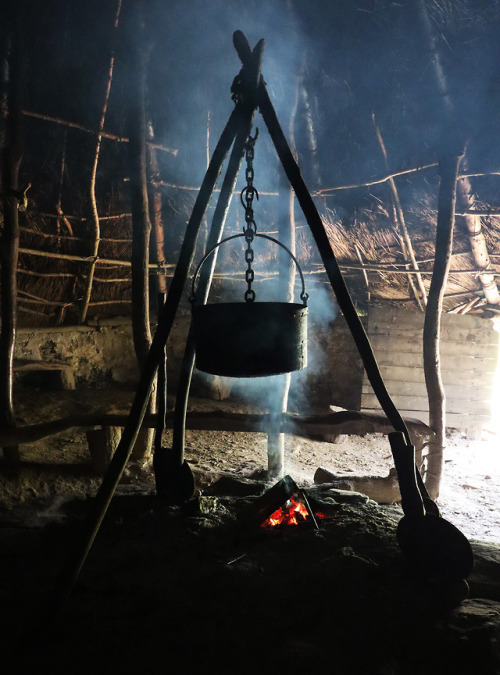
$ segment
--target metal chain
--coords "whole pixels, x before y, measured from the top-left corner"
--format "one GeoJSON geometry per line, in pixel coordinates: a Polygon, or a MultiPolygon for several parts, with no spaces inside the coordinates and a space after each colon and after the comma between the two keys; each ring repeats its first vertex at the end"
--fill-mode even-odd
{"type": "Polygon", "coordinates": [[[243,231],[247,245],[245,252],[245,261],[247,264],[247,269],[245,273],[245,277],[247,284],[247,289],[244,296],[246,302],[254,302],[256,296],[252,286],[254,279],[254,272],[252,265],[254,258],[254,253],[252,245],[257,228],[254,218],[253,205],[253,201],[255,197],[259,199],[258,191],[253,184],[254,176],[253,164],[255,143],[258,137],[258,129],[256,129],[255,137],[249,136],[245,148],[246,167],[245,176],[247,184],[240,194],[240,200],[245,210],[245,225],[243,231]]]}

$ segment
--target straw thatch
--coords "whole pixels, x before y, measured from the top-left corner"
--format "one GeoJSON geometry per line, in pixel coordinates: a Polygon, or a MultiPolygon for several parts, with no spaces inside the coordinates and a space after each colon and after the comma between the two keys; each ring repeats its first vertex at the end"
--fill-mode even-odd
{"type": "MultiPolygon", "coordinates": [[[[418,307],[418,283],[428,290],[431,278],[437,215],[439,124],[430,96],[431,86],[420,46],[408,38],[412,4],[358,2],[333,4],[289,2],[279,17],[289,43],[295,39],[298,55],[283,52],[280,32],[268,36],[270,58],[263,68],[285,130],[292,104],[283,79],[293,72],[298,102],[295,133],[299,155],[334,250],[359,308],[368,302],[389,301],[418,307]],[[394,217],[394,188],[404,215],[404,226],[394,217]],[[273,51],[273,39],[281,49],[277,58],[273,51]],[[388,51],[382,55],[379,44],[386,43],[388,51]]],[[[25,87],[23,179],[31,183],[27,211],[20,213],[20,252],[18,270],[18,325],[49,325],[77,322],[93,257],[95,231],[89,190],[98,134],[102,142],[95,177],[95,195],[100,231],[88,313],[89,318],[130,313],[132,239],[127,154],[126,103],[133,92],[127,91],[127,74],[120,48],[120,33],[113,21],[116,8],[88,0],[85,10],[56,2],[46,14],[30,4],[25,25],[28,68],[25,87]],[[88,50],[89,30],[100,49],[88,50]],[[50,50],[57,36],[61,38],[61,53],[50,50]],[[112,85],[103,109],[105,85],[112,85]],[[117,52],[114,75],[109,58],[117,52]],[[64,16],[64,30],[56,16],[64,16]]],[[[183,3],[153,3],[145,17],[153,42],[150,70],[150,118],[155,132],[159,174],[149,176],[150,186],[161,190],[167,264],[159,270],[151,259],[152,280],[159,271],[171,277],[187,221],[207,159],[225,119],[212,111],[239,66],[227,63],[231,49],[229,32],[221,45],[206,45],[214,60],[206,59],[201,43],[186,48],[175,55],[182,42],[179,34],[205,22],[215,31],[207,3],[191,2],[192,23],[183,3]],[[190,115],[181,100],[189,94],[190,115]],[[189,78],[200,70],[196,82],[189,78]]],[[[463,169],[485,174],[472,179],[483,233],[492,273],[500,273],[500,218],[487,214],[499,208],[495,142],[498,137],[498,99],[494,76],[474,89],[474,79],[484,72],[482,57],[493,64],[500,11],[496,3],[428,2],[427,6],[438,32],[446,74],[470,140],[463,169]],[[472,101],[483,94],[493,109],[478,121],[472,101]]],[[[454,310],[476,296],[474,311],[490,316],[496,308],[486,307],[463,218],[457,217],[451,271],[446,290],[445,309],[454,310]]],[[[258,206],[263,231],[277,232],[286,197],[275,159],[263,140],[262,161],[255,173],[263,195],[258,206]]],[[[297,213],[297,254],[306,274],[321,280],[319,259],[305,222],[297,213]]],[[[262,31],[273,8],[256,0],[243,10],[235,0],[227,0],[225,7],[262,31]]],[[[217,276],[241,275],[238,259],[233,252],[221,252],[217,276]]],[[[269,251],[264,258],[265,273],[277,272],[277,255],[269,251]]],[[[232,206],[231,227],[242,218],[232,206]]],[[[196,256],[201,256],[204,234],[196,256]]]]}

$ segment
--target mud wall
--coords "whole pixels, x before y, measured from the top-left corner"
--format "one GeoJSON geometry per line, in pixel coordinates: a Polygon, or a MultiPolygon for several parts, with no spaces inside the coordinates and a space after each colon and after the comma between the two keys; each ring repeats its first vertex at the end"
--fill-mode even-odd
{"type": "MultiPolygon", "coordinates": [[[[18,330],[14,358],[67,364],[73,369],[76,386],[104,386],[106,382],[125,383],[136,383],[140,375],[134,351],[131,324],[128,318],[105,319],[95,325],[30,329],[22,328],[18,330]]],[[[310,323],[308,328],[309,346],[309,364],[306,370],[293,374],[291,399],[297,409],[305,408],[326,411],[330,405],[359,409],[361,400],[362,365],[344,319],[340,317],[327,324],[310,323]]],[[[178,312],[167,346],[168,380],[170,391],[175,387],[190,320],[189,311],[178,312]]],[[[227,378],[216,378],[197,373],[193,383],[193,389],[195,393],[213,398],[225,398],[233,391],[237,394],[242,388],[241,383],[227,378]]]]}
{"type": "MultiPolygon", "coordinates": [[[[70,366],[73,370],[77,386],[102,385],[108,381],[119,383],[137,383],[140,374],[133,344],[131,321],[125,317],[101,320],[94,325],[45,328],[22,328],[18,330],[15,348],[15,358],[54,363],[60,362],[70,366]]],[[[168,366],[172,376],[182,355],[188,327],[188,316],[182,316],[174,323],[168,346],[168,352],[172,359],[172,364],[168,366]]]]}

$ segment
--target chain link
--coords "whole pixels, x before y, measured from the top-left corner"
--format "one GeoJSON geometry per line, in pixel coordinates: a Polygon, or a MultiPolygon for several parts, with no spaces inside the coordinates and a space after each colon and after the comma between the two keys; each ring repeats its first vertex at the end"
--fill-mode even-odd
{"type": "Polygon", "coordinates": [[[247,286],[244,297],[246,302],[254,302],[256,296],[252,286],[254,279],[254,271],[251,266],[254,260],[254,253],[252,245],[257,229],[254,217],[253,204],[254,198],[259,199],[258,191],[253,184],[254,176],[254,171],[253,164],[255,143],[258,137],[258,129],[256,129],[255,137],[249,136],[245,148],[246,169],[245,174],[247,185],[243,189],[240,196],[240,200],[245,210],[245,224],[243,231],[247,245],[245,253],[245,261],[247,264],[247,269],[245,275],[247,286]]]}

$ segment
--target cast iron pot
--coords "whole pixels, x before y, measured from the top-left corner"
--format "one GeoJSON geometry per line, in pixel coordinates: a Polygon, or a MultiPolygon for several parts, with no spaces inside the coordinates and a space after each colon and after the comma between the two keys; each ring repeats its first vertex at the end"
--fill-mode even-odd
{"type": "Polygon", "coordinates": [[[232,377],[255,377],[275,375],[303,369],[307,364],[307,296],[302,272],[295,257],[283,244],[266,235],[258,234],[253,235],[271,240],[286,250],[295,262],[302,284],[301,303],[255,302],[204,304],[196,305],[194,288],[199,271],[204,262],[222,243],[245,235],[240,233],[220,242],[206,254],[199,264],[194,275],[191,294],[193,327],[196,355],[196,367],[200,370],[211,374],[232,377]]]}

